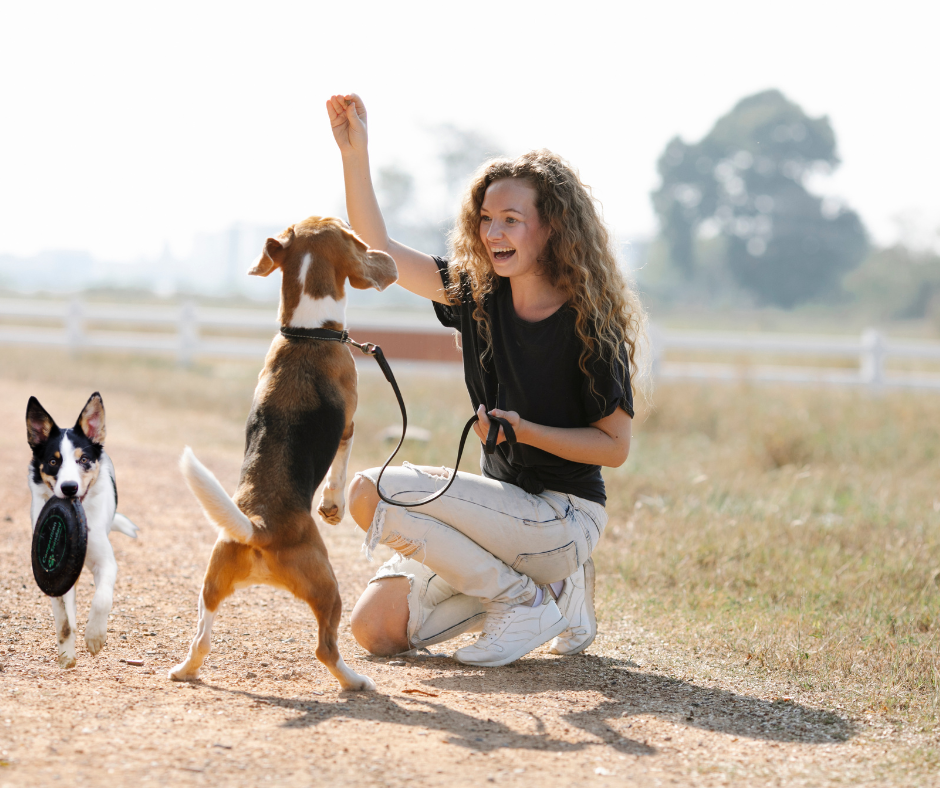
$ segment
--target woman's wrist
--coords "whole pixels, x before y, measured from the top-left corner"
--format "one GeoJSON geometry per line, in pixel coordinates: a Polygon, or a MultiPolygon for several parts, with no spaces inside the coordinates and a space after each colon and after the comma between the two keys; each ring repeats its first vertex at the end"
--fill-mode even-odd
{"type": "Polygon", "coordinates": [[[341,156],[344,167],[350,166],[355,167],[369,167],[369,155],[368,148],[362,149],[353,148],[351,145],[345,148],[341,148],[341,156]]]}
{"type": "Polygon", "coordinates": [[[529,445],[534,445],[531,440],[536,437],[533,433],[533,428],[537,426],[530,422],[520,418],[517,426],[513,428],[517,442],[529,445]]]}

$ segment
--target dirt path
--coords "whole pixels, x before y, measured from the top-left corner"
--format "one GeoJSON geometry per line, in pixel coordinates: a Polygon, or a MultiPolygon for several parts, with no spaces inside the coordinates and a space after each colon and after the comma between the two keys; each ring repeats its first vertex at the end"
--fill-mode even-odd
{"type": "MultiPolygon", "coordinates": [[[[23,411],[32,386],[0,380],[0,787],[48,785],[428,785],[525,784],[722,785],[730,783],[783,785],[932,783],[921,769],[909,770],[905,760],[913,745],[887,720],[853,722],[818,698],[787,699],[787,688],[674,652],[635,622],[601,620],[601,634],[587,656],[558,658],[541,649],[508,668],[470,670],[447,658],[370,660],[348,634],[348,611],[374,569],[359,553],[360,535],[351,523],[323,529],[342,590],[345,610],[340,647],[349,665],[377,681],[377,693],[344,693],[314,657],[315,623],[307,608],[284,592],[259,587],[240,592],[222,607],[203,681],[193,684],[170,683],[166,670],[184,655],[193,631],[198,588],[214,536],[175,469],[179,450],[188,441],[228,488],[233,490],[240,460],[241,426],[205,414],[146,409],[129,397],[107,396],[109,449],[117,470],[122,511],[142,528],[138,542],[112,535],[120,568],[107,646],[93,659],[79,640],[78,668],[63,672],[57,667],[50,607],[31,578],[23,411]]],[[[40,400],[62,423],[71,423],[88,394],[44,387],[40,400]]],[[[87,614],[92,585],[86,573],[79,584],[79,630],[87,614]]]]}

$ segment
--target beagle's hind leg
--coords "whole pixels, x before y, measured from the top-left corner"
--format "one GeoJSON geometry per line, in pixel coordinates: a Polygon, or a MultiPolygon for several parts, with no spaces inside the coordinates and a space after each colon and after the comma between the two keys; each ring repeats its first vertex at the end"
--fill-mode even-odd
{"type": "Polygon", "coordinates": [[[198,618],[196,632],[186,659],[169,671],[168,678],[177,681],[189,681],[197,679],[199,670],[211,649],[211,631],[215,616],[222,601],[234,592],[236,584],[250,578],[252,566],[252,550],[246,545],[221,538],[215,543],[198,601],[198,618]]]}
{"type": "Polygon", "coordinates": [[[281,554],[281,573],[287,568],[292,576],[284,582],[296,596],[308,603],[317,619],[318,625],[318,641],[316,656],[339,682],[344,690],[376,690],[376,685],[371,678],[357,673],[346,665],[339,652],[337,641],[337,633],[342,611],[342,604],[337,583],[322,542],[317,534],[316,542],[297,549],[287,562],[281,554]]]}

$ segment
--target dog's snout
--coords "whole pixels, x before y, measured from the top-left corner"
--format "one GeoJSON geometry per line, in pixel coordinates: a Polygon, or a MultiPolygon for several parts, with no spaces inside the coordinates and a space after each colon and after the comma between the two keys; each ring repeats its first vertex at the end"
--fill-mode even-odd
{"type": "Polygon", "coordinates": [[[64,495],[68,497],[73,497],[77,494],[79,487],[78,483],[73,481],[62,482],[61,490],[64,495]]]}

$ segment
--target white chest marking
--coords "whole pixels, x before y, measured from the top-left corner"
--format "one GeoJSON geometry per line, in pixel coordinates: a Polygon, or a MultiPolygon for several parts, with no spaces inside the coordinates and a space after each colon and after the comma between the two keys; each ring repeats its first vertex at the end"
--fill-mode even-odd
{"type": "MultiPolygon", "coordinates": [[[[333,321],[345,326],[345,312],[347,300],[346,295],[339,301],[329,297],[314,298],[303,291],[299,303],[293,312],[289,325],[296,328],[318,328],[328,321],[333,321]]],[[[301,286],[305,284],[307,272],[311,262],[311,256],[308,252],[303,259],[299,275],[301,286]]]]}

